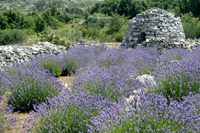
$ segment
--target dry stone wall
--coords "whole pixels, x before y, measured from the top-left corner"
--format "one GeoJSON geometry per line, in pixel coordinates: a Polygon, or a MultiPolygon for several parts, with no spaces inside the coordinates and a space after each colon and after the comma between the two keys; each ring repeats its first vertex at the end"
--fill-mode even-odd
{"type": "Polygon", "coordinates": [[[35,57],[40,54],[58,54],[66,51],[66,48],[64,46],[60,46],[52,44],[48,42],[38,42],[40,43],[29,46],[18,46],[14,45],[6,46],[0,46],[0,67],[3,66],[8,66],[12,64],[13,63],[20,63],[26,61],[28,61],[30,58],[35,57]]]}
{"type": "Polygon", "coordinates": [[[151,9],[146,11],[140,14],[139,14],[131,20],[129,21],[128,28],[125,35],[123,39],[122,46],[131,47],[135,48],[136,47],[142,46],[149,47],[155,47],[162,52],[168,49],[176,47],[186,48],[190,50],[192,50],[200,40],[196,41],[189,39],[191,40],[186,40],[185,34],[183,28],[180,17],[175,17],[174,13],[166,12],[165,10],[158,8],[153,8],[151,9]]]}

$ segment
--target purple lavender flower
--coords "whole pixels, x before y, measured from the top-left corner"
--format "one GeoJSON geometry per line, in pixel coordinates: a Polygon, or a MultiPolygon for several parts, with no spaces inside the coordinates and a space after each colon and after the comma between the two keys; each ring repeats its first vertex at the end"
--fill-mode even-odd
{"type": "Polygon", "coordinates": [[[0,104],[0,132],[6,132],[6,129],[11,126],[13,126],[14,123],[16,119],[11,113],[12,112],[12,108],[4,105],[0,104]]]}
{"type": "Polygon", "coordinates": [[[113,100],[117,102],[120,97],[122,96],[127,97],[132,94],[133,94],[134,90],[137,89],[136,82],[134,74],[134,68],[131,66],[112,66],[108,67],[95,67],[91,69],[88,70],[87,68],[83,69],[82,68],[82,72],[79,72],[73,86],[74,89],[78,89],[81,92],[86,90],[94,94],[99,94],[108,99],[113,100]],[[131,74],[132,72],[132,76],[131,74]]]}
{"type": "Polygon", "coordinates": [[[6,72],[0,69],[0,102],[1,104],[2,97],[7,90],[6,89],[6,84],[5,83],[9,82],[9,78],[8,80],[9,77],[7,73],[6,75],[6,72]]]}
{"type": "Polygon", "coordinates": [[[53,97],[58,95],[58,94],[64,87],[64,85],[59,81],[55,78],[54,78],[49,74],[44,71],[41,70],[36,68],[29,69],[29,67],[25,68],[16,68],[13,74],[11,75],[10,80],[7,84],[8,89],[12,92],[9,96],[8,100],[8,104],[13,106],[16,110],[24,111],[28,111],[33,109],[33,105],[37,105],[43,102],[47,102],[47,98],[53,98],[53,97]]]}
{"type": "Polygon", "coordinates": [[[179,131],[186,132],[197,131],[200,129],[196,127],[199,125],[199,116],[194,108],[195,107],[185,103],[189,101],[184,101],[183,103],[179,103],[176,101],[171,101],[171,105],[169,107],[167,104],[167,99],[161,95],[151,94],[150,96],[140,95],[142,100],[139,108],[135,108],[132,104],[127,104],[125,107],[123,101],[117,105],[120,108],[114,108],[110,107],[110,109],[105,109],[99,112],[99,115],[95,117],[91,121],[93,126],[90,126],[90,131],[95,131],[97,128],[99,132],[130,132],[134,131],[143,132],[181,132],[179,131]]]}
{"type": "Polygon", "coordinates": [[[37,113],[32,112],[33,114],[34,120],[32,123],[34,126],[33,131],[36,132],[55,132],[59,130],[59,131],[68,132],[87,132],[87,131],[90,126],[91,122],[91,118],[98,115],[100,110],[101,110],[108,107],[113,105],[113,103],[105,99],[104,99],[99,95],[89,95],[91,94],[87,92],[81,93],[72,92],[65,90],[67,91],[64,91],[57,97],[48,101],[49,105],[44,103],[36,107],[35,109],[37,113]]]}

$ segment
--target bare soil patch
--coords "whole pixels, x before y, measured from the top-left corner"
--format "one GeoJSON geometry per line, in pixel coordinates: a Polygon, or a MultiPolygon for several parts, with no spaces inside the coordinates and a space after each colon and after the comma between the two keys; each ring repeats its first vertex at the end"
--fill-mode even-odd
{"type": "Polygon", "coordinates": [[[67,83],[68,86],[71,87],[73,83],[73,77],[71,76],[60,76],[59,78],[58,76],[58,80],[62,81],[63,83],[67,83]]]}

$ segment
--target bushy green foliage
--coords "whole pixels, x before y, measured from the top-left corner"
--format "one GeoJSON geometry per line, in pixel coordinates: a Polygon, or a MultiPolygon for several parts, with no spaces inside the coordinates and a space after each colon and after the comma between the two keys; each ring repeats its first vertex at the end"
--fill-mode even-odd
{"type": "Polygon", "coordinates": [[[66,12],[62,10],[58,10],[58,9],[54,7],[47,10],[49,10],[51,14],[51,16],[52,16],[58,20],[63,23],[68,23],[71,19],[72,21],[72,19],[71,15],[67,14],[66,12]]]}
{"type": "Polygon", "coordinates": [[[79,6],[74,6],[65,8],[60,5],[63,2],[59,1],[36,1],[35,6],[38,10],[33,10],[32,12],[24,13],[17,9],[8,9],[0,11],[0,30],[11,29],[25,29],[32,30],[37,33],[45,32],[49,26],[52,29],[60,30],[57,35],[56,33],[49,38],[45,37],[40,40],[48,41],[49,40],[53,41],[52,43],[63,45],[67,47],[71,44],[79,42],[81,40],[100,42],[122,42],[125,32],[127,28],[127,18],[133,18],[137,14],[148,9],[153,7],[157,7],[162,8],[171,12],[175,13],[176,16],[180,16],[183,12],[182,18],[184,29],[186,36],[192,38],[194,37],[199,38],[200,36],[200,24],[199,20],[194,17],[199,17],[200,9],[200,0],[180,0],[180,2],[176,0],[167,0],[163,1],[153,0],[107,0],[100,2],[95,2],[92,4],[96,3],[94,7],[88,7],[87,2],[83,3],[79,6]],[[68,25],[72,25],[70,24],[77,25],[71,28],[73,29],[68,29],[68,25]],[[85,23],[78,25],[79,21],[84,21],[85,18],[85,23]],[[84,5],[88,8],[79,8],[84,5]],[[98,16],[99,13],[104,14],[104,15],[98,16]],[[59,29],[64,28],[64,31],[59,29]],[[193,16],[192,14],[188,12],[192,12],[193,16]]]}
{"type": "Polygon", "coordinates": [[[3,31],[0,32],[0,45],[4,45],[13,44],[19,43],[26,40],[27,36],[25,32],[21,30],[15,29],[11,30],[7,30],[3,31]]]}
{"type": "Polygon", "coordinates": [[[67,42],[65,38],[61,38],[61,36],[55,31],[49,28],[47,29],[40,34],[40,41],[47,41],[57,45],[61,45],[66,47],[66,49],[70,49],[69,48],[71,44],[67,42]]]}
{"type": "Polygon", "coordinates": [[[189,13],[183,14],[182,17],[181,17],[184,29],[184,31],[186,35],[187,38],[192,38],[197,37],[195,38],[200,38],[200,23],[199,18],[195,18],[191,12],[189,13]]]}
{"type": "Polygon", "coordinates": [[[51,11],[49,10],[48,10],[43,13],[42,14],[42,18],[45,22],[47,26],[51,27],[53,29],[59,29],[57,28],[62,27],[62,23],[60,22],[58,21],[60,20],[55,19],[52,15],[51,11]]]}
{"type": "Polygon", "coordinates": [[[101,3],[97,3],[93,8],[91,12],[91,13],[100,12],[105,14],[112,15],[113,13],[117,13],[121,15],[124,15],[130,18],[134,17],[135,16],[142,11],[145,11],[143,10],[147,9],[147,5],[146,5],[145,1],[141,0],[143,1],[135,0],[105,0],[105,1],[101,3]]]}
{"type": "Polygon", "coordinates": [[[101,28],[98,24],[94,24],[92,25],[84,25],[80,27],[79,28],[79,29],[82,33],[83,37],[88,39],[91,40],[95,40],[99,38],[100,34],[99,33],[101,28]]]}
{"type": "Polygon", "coordinates": [[[71,42],[76,43],[77,42],[81,42],[79,41],[83,38],[82,33],[81,31],[75,28],[75,29],[70,30],[66,29],[60,31],[59,33],[61,37],[64,37],[71,42]]]}
{"type": "Polygon", "coordinates": [[[89,17],[89,19],[88,17],[84,23],[86,25],[98,25],[102,28],[105,26],[108,21],[109,18],[106,18],[102,17],[104,18],[94,17],[89,17]]]}
{"type": "Polygon", "coordinates": [[[127,20],[129,20],[123,16],[121,16],[117,14],[113,14],[112,18],[110,19],[109,20],[108,27],[109,25],[107,33],[110,34],[112,34],[120,31],[120,30],[124,24],[127,24],[127,20]]]}
{"type": "Polygon", "coordinates": [[[6,29],[8,27],[7,18],[8,17],[4,16],[2,12],[0,12],[0,29],[6,29]]]}
{"type": "Polygon", "coordinates": [[[4,10],[1,14],[0,24],[2,24],[1,29],[17,29],[15,28],[19,29],[23,27],[24,20],[24,16],[19,10],[15,9],[7,9],[9,10],[4,10]]]}
{"type": "MultiPolygon", "coordinates": [[[[35,19],[34,16],[26,16],[24,19],[23,25],[22,28],[25,29],[34,29],[35,27],[35,22],[38,22],[36,21],[37,17],[35,19]]],[[[37,24],[37,26],[38,26],[38,25],[37,24]]]]}
{"type": "Polygon", "coordinates": [[[46,24],[44,20],[43,20],[41,16],[35,16],[35,22],[34,20],[35,24],[34,31],[37,32],[41,32],[45,30],[46,28],[46,24]]]}
{"type": "Polygon", "coordinates": [[[100,18],[95,17],[91,17],[86,20],[84,24],[77,28],[82,32],[82,34],[83,38],[87,40],[94,40],[100,42],[121,42],[125,33],[125,32],[127,28],[127,24],[128,20],[126,17],[115,14],[113,14],[113,17],[107,18],[104,17],[100,18]]]}

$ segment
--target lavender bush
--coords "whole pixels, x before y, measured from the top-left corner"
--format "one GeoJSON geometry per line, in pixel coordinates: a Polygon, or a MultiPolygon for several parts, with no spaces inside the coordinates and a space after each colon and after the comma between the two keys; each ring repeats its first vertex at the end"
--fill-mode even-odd
{"type": "MultiPolygon", "coordinates": [[[[185,96],[184,95],[183,100],[188,102],[190,105],[194,105],[197,111],[197,114],[200,115],[200,103],[199,102],[200,98],[200,94],[198,94],[190,93],[189,96],[185,96]]],[[[199,126],[200,128],[200,125],[199,126]]]]}
{"type": "Polygon", "coordinates": [[[30,118],[30,121],[32,121],[32,125],[34,125],[34,129],[29,129],[34,132],[45,132],[43,133],[50,132],[72,132],[76,133],[81,132],[87,132],[88,129],[90,124],[90,119],[93,117],[98,115],[99,111],[109,106],[113,105],[113,103],[107,100],[103,100],[101,96],[99,95],[89,95],[91,94],[87,92],[81,93],[72,93],[68,91],[64,91],[63,93],[56,98],[53,99],[49,101],[50,105],[44,104],[42,104],[36,108],[37,113],[32,112],[32,116],[34,116],[30,118]]]}
{"type": "Polygon", "coordinates": [[[62,73],[62,69],[63,69],[61,65],[62,64],[61,59],[58,58],[60,58],[59,55],[46,55],[44,56],[37,59],[37,60],[39,64],[39,66],[50,71],[50,73],[52,73],[55,77],[59,77],[62,73]]]}
{"type": "Polygon", "coordinates": [[[112,48],[110,48],[106,50],[102,52],[101,52],[95,61],[94,65],[101,67],[107,67],[117,65],[121,65],[126,62],[126,58],[127,59],[131,56],[127,54],[128,51],[120,49],[112,48]]]}
{"type": "MultiPolygon", "coordinates": [[[[143,96],[145,95],[140,94],[140,99],[139,101],[135,98],[129,103],[126,104],[125,109],[120,108],[123,106],[116,107],[112,107],[105,110],[100,111],[98,116],[94,117],[91,121],[92,127],[91,125],[88,131],[92,133],[93,132],[108,132],[115,133],[128,132],[132,133],[132,132],[136,133],[145,132],[195,132],[200,129],[199,125],[200,123],[199,116],[193,105],[187,105],[188,101],[181,103],[175,102],[177,101],[172,101],[170,106],[168,106],[166,98],[161,95],[157,95],[153,94],[149,97],[143,96]],[[139,102],[139,106],[135,107],[137,102],[139,102]]],[[[124,104],[123,102],[120,104],[124,104]]]]}
{"type": "Polygon", "coordinates": [[[100,45],[102,46],[75,46],[75,47],[68,50],[67,53],[66,53],[61,56],[63,64],[63,75],[71,75],[69,74],[74,73],[80,68],[82,68],[88,65],[89,64],[93,64],[94,60],[104,51],[107,49],[104,45],[100,45]]]}
{"type": "Polygon", "coordinates": [[[134,68],[131,66],[120,66],[122,67],[116,66],[111,66],[109,67],[95,67],[90,69],[84,68],[86,69],[81,69],[74,82],[73,89],[80,90],[80,92],[87,90],[93,94],[99,94],[108,99],[113,100],[116,102],[118,101],[118,98],[122,96],[127,97],[132,94],[134,93],[132,92],[138,88],[137,83],[135,79],[137,77],[133,74],[134,72],[134,68]]]}
{"type": "MultiPolygon", "coordinates": [[[[162,93],[165,97],[169,99],[169,97],[170,97],[178,101],[181,101],[183,96],[188,96],[190,91],[191,92],[199,93],[200,85],[200,75],[197,73],[198,69],[194,69],[196,68],[192,65],[190,64],[192,63],[190,59],[190,61],[185,60],[181,62],[169,62],[164,65],[160,66],[157,67],[157,69],[156,74],[154,74],[157,79],[157,82],[159,82],[158,91],[158,93],[162,93]]],[[[194,62],[198,62],[197,59],[196,61],[192,61],[194,62]]]]}
{"type": "Polygon", "coordinates": [[[165,60],[171,61],[175,61],[173,60],[179,61],[183,59],[183,58],[188,56],[190,53],[188,50],[179,48],[175,48],[173,49],[169,49],[166,51],[161,56],[161,60],[167,61],[165,60]]]}
{"type": "Polygon", "coordinates": [[[55,77],[59,77],[61,75],[70,75],[74,73],[81,67],[83,67],[92,62],[96,57],[98,55],[107,48],[104,46],[90,46],[86,47],[82,46],[75,46],[75,47],[70,49],[65,53],[64,53],[57,55],[43,55],[42,57],[38,57],[36,61],[33,61],[37,64],[36,66],[50,71],[55,77]]]}
{"type": "Polygon", "coordinates": [[[160,61],[158,57],[159,57],[159,54],[155,49],[149,48],[150,49],[146,48],[139,48],[135,49],[128,50],[130,51],[127,54],[129,55],[128,62],[127,66],[128,65],[132,65],[134,66],[136,70],[135,72],[138,76],[141,75],[145,74],[149,74],[154,71],[155,71],[156,65],[159,64],[159,60],[160,61]]]}
{"type": "Polygon", "coordinates": [[[24,111],[28,111],[33,109],[33,105],[37,105],[43,102],[47,101],[47,98],[53,98],[53,97],[58,95],[59,91],[64,87],[61,82],[57,81],[57,79],[53,78],[51,75],[46,73],[46,72],[36,68],[32,69],[17,68],[15,73],[11,78],[10,83],[7,85],[11,92],[11,93],[8,99],[8,104],[13,106],[15,109],[16,110],[24,111]]]}

